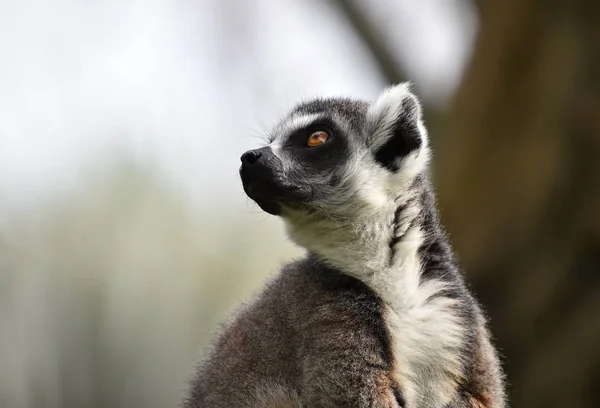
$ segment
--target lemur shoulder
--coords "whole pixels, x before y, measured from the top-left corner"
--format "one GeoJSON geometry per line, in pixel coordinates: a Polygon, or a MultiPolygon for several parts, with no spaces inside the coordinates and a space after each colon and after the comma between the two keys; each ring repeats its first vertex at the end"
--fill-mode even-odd
{"type": "Polygon", "coordinates": [[[467,289],[437,215],[434,193],[426,173],[431,152],[419,102],[405,83],[386,89],[374,103],[344,98],[322,98],[300,104],[272,129],[268,145],[242,154],[240,173],[245,192],[265,211],[283,218],[290,238],[307,250],[307,256],[287,265],[251,304],[243,308],[222,332],[208,356],[202,361],[183,406],[188,407],[305,407],[501,408],[505,406],[502,374],[481,309],[467,289]]]}

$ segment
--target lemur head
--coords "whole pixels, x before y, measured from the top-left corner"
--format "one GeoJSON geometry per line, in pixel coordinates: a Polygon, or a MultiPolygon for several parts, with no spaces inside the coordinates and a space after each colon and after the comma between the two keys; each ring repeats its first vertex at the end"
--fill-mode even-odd
{"type": "Polygon", "coordinates": [[[408,84],[402,84],[386,89],[374,103],[344,98],[315,99],[296,106],[271,132],[268,145],[242,154],[240,173],[245,192],[266,212],[283,217],[290,230],[310,228],[315,225],[356,225],[360,221],[390,223],[396,207],[401,203],[413,180],[426,169],[429,153],[426,131],[422,123],[420,103],[410,91],[408,84]]]}

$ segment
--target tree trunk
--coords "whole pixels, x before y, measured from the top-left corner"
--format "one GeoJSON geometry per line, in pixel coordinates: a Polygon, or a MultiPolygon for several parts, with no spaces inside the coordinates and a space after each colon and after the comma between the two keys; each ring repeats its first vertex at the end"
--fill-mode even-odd
{"type": "Polygon", "coordinates": [[[435,176],[442,214],[461,262],[478,296],[489,312],[492,330],[504,357],[512,407],[600,407],[600,2],[589,0],[562,1],[509,0],[502,2],[481,2],[482,24],[472,60],[446,119],[439,127],[445,134],[436,138],[435,176]]]}

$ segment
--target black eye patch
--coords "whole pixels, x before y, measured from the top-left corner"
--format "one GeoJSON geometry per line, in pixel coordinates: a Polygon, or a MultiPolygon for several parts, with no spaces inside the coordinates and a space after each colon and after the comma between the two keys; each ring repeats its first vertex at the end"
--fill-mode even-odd
{"type": "Polygon", "coordinates": [[[324,176],[340,168],[348,156],[348,144],[347,137],[331,119],[323,118],[304,128],[297,131],[290,135],[284,144],[282,148],[298,169],[312,175],[322,172],[324,176]],[[308,139],[314,132],[322,131],[327,133],[328,137],[326,141],[320,145],[312,147],[308,145],[308,139]]]}
{"type": "Polygon", "coordinates": [[[316,121],[312,124],[295,132],[288,137],[283,147],[296,148],[311,148],[307,142],[309,137],[314,133],[320,131],[327,133],[328,137],[327,141],[323,145],[333,142],[334,139],[340,137],[339,130],[333,121],[327,118],[323,118],[316,121]]]}

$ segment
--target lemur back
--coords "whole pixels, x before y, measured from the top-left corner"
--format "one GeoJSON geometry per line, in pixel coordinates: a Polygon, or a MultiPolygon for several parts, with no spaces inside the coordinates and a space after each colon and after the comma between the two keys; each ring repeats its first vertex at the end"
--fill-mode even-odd
{"type": "Polygon", "coordinates": [[[298,105],[272,132],[267,146],[244,153],[240,173],[245,191],[264,211],[283,218],[290,237],[308,251],[306,257],[287,265],[253,302],[243,308],[221,333],[208,357],[201,363],[184,404],[185,408],[200,407],[400,407],[415,408],[504,407],[504,391],[501,370],[480,308],[467,289],[437,215],[434,193],[426,175],[429,148],[419,103],[406,84],[387,89],[375,103],[340,98],[318,99],[298,105]]]}

